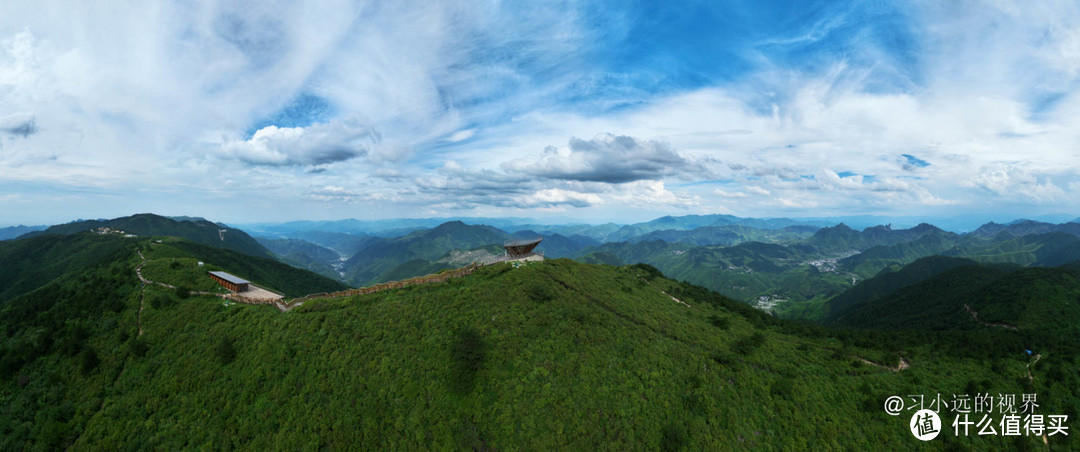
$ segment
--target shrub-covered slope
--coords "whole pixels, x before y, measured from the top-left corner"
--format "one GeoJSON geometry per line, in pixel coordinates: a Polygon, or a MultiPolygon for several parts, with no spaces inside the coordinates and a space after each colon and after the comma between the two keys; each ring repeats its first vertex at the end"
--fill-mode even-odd
{"type": "MultiPolygon", "coordinates": [[[[0,321],[0,362],[6,363],[0,383],[0,447],[5,450],[41,446],[82,449],[169,449],[192,448],[298,449],[319,448],[398,450],[439,449],[684,449],[688,450],[777,449],[910,449],[928,446],[911,437],[905,418],[885,415],[881,405],[887,396],[901,394],[1038,392],[1046,412],[1075,413],[1077,381],[1074,344],[1043,344],[1041,337],[1021,331],[975,331],[908,334],[830,331],[779,320],[701,288],[668,280],[649,266],[614,267],[553,260],[521,266],[494,265],[446,283],[417,286],[349,298],[309,301],[293,311],[223,303],[214,297],[177,298],[149,286],[143,311],[132,258],[51,284],[4,305],[0,321]],[[1019,349],[1034,342],[1047,357],[1029,383],[1019,349]],[[901,355],[912,366],[900,373],[864,364],[864,360],[893,364],[901,355]]],[[[981,449],[1039,445],[1035,438],[943,437],[939,444],[981,449]]],[[[1070,436],[1050,438],[1054,446],[1076,446],[1070,436]]]]}

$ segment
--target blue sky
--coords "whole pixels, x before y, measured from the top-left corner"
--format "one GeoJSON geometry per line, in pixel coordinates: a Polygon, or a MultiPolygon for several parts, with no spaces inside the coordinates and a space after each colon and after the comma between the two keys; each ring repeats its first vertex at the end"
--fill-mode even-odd
{"type": "Polygon", "coordinates": [[[0,224],[46,223],[147,212],[241,222],[311,219],[470,216],[558,217],[595,221],[638,221],[662,215],[723,213],[754,217],[867,215],[904,216],[990,215],[1006,219],[1047,214],[1080,214],[1080,91],[1080,6],[1072,2],[719,2],[303,2],[184,1],[147,4],[15,1],[0,4],[0,224]]]}

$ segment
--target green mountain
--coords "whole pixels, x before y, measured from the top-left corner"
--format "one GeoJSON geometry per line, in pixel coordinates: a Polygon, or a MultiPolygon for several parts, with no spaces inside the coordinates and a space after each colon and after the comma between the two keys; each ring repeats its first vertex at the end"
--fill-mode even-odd
{"type": "Polygon", "coordinates": [[[975,261],[967,259],[939,256],[931,256],[918,259],[907,265],[884,270],[874,277],[861,281],[856,285],[836,296],[828,300],[830,317],[834,318],[842,311],[854,305],[888,295],[904,287],[922,282],[941,273],[957,267],[978,265],[975,261]]]}
{"type": "Polygon", "coordinates": [[[969,329],[993,327],[1040,331],[1070,337],[1080,337],[1080,273],[1073,269],[976,264],[957,259],[937,258],[921,260],[897,272],[884,274],[862,283],[865,288],[850,294],[846,293],[829,301],[830,321],[840,325],[862,328],[885,329],[969,329]],[[902,280],[917,281],[888,292],[888,289],[901,285],[902,280]],[[934,271],[940,272],[920,281],[920,277],[934,271]]]}
{"type": "Polygon", "coordinates": [[[1057,266],[1080,260],[1080,237],[1061,231],[1017,237],[1004,233],[988,238],[951,233],[926,224],[907,229],[893,229],[888,226],[877,226],[858,231],[841,224],[819,230],[804,240],[780,244],[751,241],[731,246],[709,245],[705,246],[661,241],[608,243],[585,250],[577,259],[582,262],[616,264],[645,263],[656,267],[669,277],[701,285],[785,317],[817,320],[827,316],[826,300],[881,272],[895,270],[924,257],[939,255],[962,258],[978,262],[1015,264],[1025,266],[1057,266]]]}
{"type": "MultiPolygon", "coordinates": [[[[504,232],[493,227],[478,225],[468,225],[459,221],[450,221],[434,228],[414,232],[401,237],[375,239],[368,243],[347,261],[344,266],[345,280],[357,286],[361,286],[384,281],[389,281],[392,275],[388,273],[407,262],[419,259],[431,262],[437,260],[451,250],[466,250],[488,245],[501,244],[510,236],[504,232]]],[[[401,272],[395,272],[395,276],[400,276],[401,272]]]]}
{"type": "Polygon", "coordinates": [[[889,245],[877,245],[858,254],[839,260],[841,266],[865,278],[873,276],[884,269],[894,265],[904,265],[923,257],[932,256],[952,251],[961,241],[960,237],[955,234],[942,231],[932,231],[913,240],[889,245]]]}
{"type": "Polygon", "coordinates": [[[801,243],[812,247],[823,253],[832,253],[853,250],[863,251],[878,246],[889,246],[913,241],[930,234],[945,235],[956,235],[924,223],[909,229],[893,229],[887,225],[870,227],[858,232],[842,223],[835,226],[820,229],[801,243]]]}
{"type": "Polygon", "coordinates": [[[652,242],[628,243],[609,243],[588,250],[579,260],[583,262],[633,264],[646,263],[660,269],[666,276],[706,287],[736,299],[759,305],[764,308],[777,304],[804,302],[837,294],[851,286],[851,279],[860,277],[837,267],[837,259],[842,256],[822,256],[812,247],[801,245],[787,246],[756,242],[746,242],[733,246],[694,246],[657,240],[652,242]]]}
{"type": "Polygon", "coordinates": [[[310,270],[333,279],[340,279],[340,275],[335,268],[341,264],[341,255],[336,251],[301,239],[275,239],[256,237],[257,241],[271,251],[282,261],[296,267],[310,270]]]}
{"type": "MultiPolygon", "coordinates": [[[[886,415],[881,406],[889,395],[920,393],[1038,393],[1042,411],[1075,415],[1078,399],[1076,338],[1047,343],[1034,332],[993,329],[918,334],[827,330],[779,320],[699,287],[666,279],[649,266],[612,267],[555,259],[516,268],[505,264],[483,267],[465,278],[341,299],[311,300],[287,313],[266,306],[224,305],[216,297],[175,298],[170,290],[151,285],[142,290],[133,272],[140,259],[132,252],[127,257],[72,273],[0,306],[0,449],[344,448],[369,450],[470,449],[630,449],[703,450],[766,449],[908,449],[921,446],[909,433],[906,418],[886,415]],[[1016,349],[1029,343],[1046,356],[1027,379],[1027,360],[1016,349]],[[899,373],[864,363],[891,364],[902,357],[911,366],[899,373]]],[[[1036,437],[941,435],[939,446],[960,449],[1032,448],[1042,444],[1036,437]]],[[[173,244],[148,242],[150,259],[167,259],[173,244]]],[[[1054,448],[1078,447],[1073,435],[1049,437],[1054,448]]]]}
{"type": "Polygon", "coordinates": [[[52,226],[42,231],[32,232],[21,237],[60,234],[64,235],[73,234],[104,228],[140,236],[170,236],[183,238],[194,242],[235,251],[253,256],[264,257],[274,257],[272,253],[243,231],[214,223],[201,219],[180,221],[153,214],[138,214],[135,215],[107,220],[86,220],[52,226]]]}

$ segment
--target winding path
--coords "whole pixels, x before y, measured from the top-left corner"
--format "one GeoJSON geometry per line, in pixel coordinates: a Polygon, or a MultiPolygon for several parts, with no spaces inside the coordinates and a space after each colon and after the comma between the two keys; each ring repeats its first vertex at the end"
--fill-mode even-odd
{"type": "Polygon", "coordinates": [[[868,360],[864,358],[859,357],[860,361],[870,365],[895,372],[899,372],[906,369],[910,367],[909,363],[904,357],[900,357],[899,363],[897,367],[891,367],[868,360]]]}
{"type": "Polygon", "coordinates": [[[1000,327],[1015,330],[1019,329],[1016,326],[1003,323],[999,323],[989,322],[983,321],[978,318],[978,312],[971,309],[968,304],[965,303],[963,306],[976,322],[989,326],[1000,327]]]}

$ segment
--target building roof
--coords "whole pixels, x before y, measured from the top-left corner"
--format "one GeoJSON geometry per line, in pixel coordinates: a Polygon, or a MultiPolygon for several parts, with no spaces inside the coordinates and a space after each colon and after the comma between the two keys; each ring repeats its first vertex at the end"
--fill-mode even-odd
{"type": "Polygon", "coordinates": [[[530,245],[537,244],[542,241],[542,237],[538,237],[538,238],[517,240],[513,240],[504,242],[504,247],[517,247],[530,245]]]}
{"type": "Polygon", "coordinates": [[[219,271],[210,271],[208,273],[228,282],[235,284],[250,284],[250,282],[238,277],[225,272],[219,271]]]}

